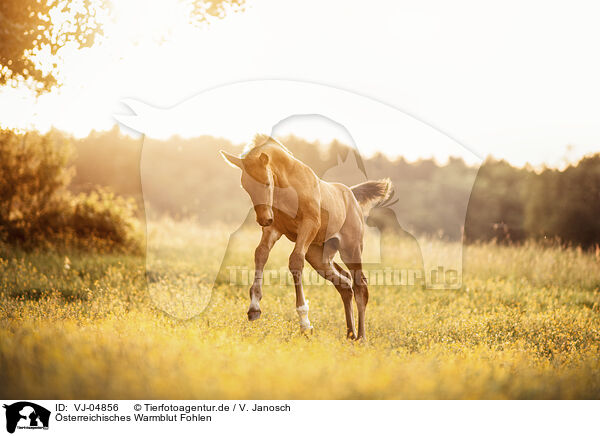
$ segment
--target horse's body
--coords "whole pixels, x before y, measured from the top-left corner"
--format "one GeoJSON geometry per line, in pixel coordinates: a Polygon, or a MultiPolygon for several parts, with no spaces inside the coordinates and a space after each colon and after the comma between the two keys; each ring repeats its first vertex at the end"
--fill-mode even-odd
{"type": "Polygon", "coordinates": [[[392,188],[389,180],[364,182],[351,188],[339,183],[328,183],[318,178],[312,169],[297,159],[281,144],[267,135],[257,135],[254,139],[251,149],[239,158],[222,151],[225,159],[242,170],[242,187],[250,194],[258,221],[263,229],[261,240],[255,251],[255,278],[250,290],[251,303],[248,312],[249,321],[260,317],[259,301],[262,297],[262,280],[264,265],[273,246],[283,234],[296,244],[289,258],[289,268],[293,276],[296,293],[296,307],[302,331],[312,329],[308,316],[308,304],[304,297],[301,278],[305,258],[321,276],[333,283],[344,301],[348,338],[365,338],[365,311],[368,299],[368,291],[361,260],[363,247],[364,215],[372,205],[388,198],[392,188]],[[352,307],[352,295],[356,300],[358,311],[358,335],[355,330],[352,307]],[[332,260],[338,251],[350,274],[332,260]]]}

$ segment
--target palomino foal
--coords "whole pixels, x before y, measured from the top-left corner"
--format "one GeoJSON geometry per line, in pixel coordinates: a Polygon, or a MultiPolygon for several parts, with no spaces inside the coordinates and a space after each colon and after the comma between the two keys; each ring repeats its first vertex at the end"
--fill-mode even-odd
{"type": "Polygon", "coordinates": [[[305,258],[319,274],[332,283],[340,294],[344,305],[348,338],[365,339],[365,311],[368,300],[367,284],[362,269],[364,218],[372,206],[387,199],[391,191],[390,180],[370,181],[351,187],[338,183],[328,183],[318,178],[312,169],[297,159],[280,143],[268,135],[256,135],[248,151],[238,158],[221,150],[224,159],[242,170],[241,183],[253,202],[257,222],[262,228],[261,240],[255,251],[255,272],[254,281],[249,291],[251,300],[248,312],[248,320],[259,319],[261,312],[259,304],[262,297],[262,281],[264,267],[271,249],[283,234],[296,245],[289,258],[289,268],[293,278],[296,292],[296,307],[302,331],[312,330],[308,315],[309,308],[304,296],[302,284],[302,274],[305,258]],[[352,305],[352,295],[356,301],[358,312],[358,334],[355,329],[352,305]],[[338,251],[349,272],[332,260],[338,251]]]}

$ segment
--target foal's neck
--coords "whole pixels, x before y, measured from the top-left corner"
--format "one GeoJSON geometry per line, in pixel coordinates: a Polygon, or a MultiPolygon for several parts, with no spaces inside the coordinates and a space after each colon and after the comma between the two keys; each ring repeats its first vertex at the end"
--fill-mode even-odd
{"type": "Polygon", "coordinates": [[[306,165],[297,159],[287,151],[277,146],[272,146],[269,151],[269,154],[271,158],[271,163],[270,167],[275,179],[275,184],[281,187],[282,184],[288,185],[294,173],[298,171],[299,167],[306,167],[306,165]]]}

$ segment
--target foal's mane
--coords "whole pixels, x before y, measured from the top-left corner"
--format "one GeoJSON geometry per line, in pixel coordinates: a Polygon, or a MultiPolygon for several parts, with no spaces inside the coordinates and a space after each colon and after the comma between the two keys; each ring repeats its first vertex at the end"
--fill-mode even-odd
{"type": "Polygon", "coordinates": [[[250,152],[259,147],[261,147],[269,143],[279,146],[280,148],[291,156],[294,156],[289,149],[276,139],[266,134],[259,134],[261,133],[255,135],[253,139],[244,149],[241,155],[242,158],[246,157],[250,152]]]}

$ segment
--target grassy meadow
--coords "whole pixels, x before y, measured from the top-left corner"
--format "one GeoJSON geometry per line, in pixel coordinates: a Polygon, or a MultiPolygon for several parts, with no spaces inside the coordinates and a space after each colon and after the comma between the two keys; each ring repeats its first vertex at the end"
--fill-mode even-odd
{"type": "MultiPolygon", "coordinates": [[[[0,249],[0,394],[5,398],[122,398],[218,399],[237,398],[285,399],[600,399],[600,259],[597,253],[558,247],[543,247],[534,243],[517,246],[470,245],[465,248],[463,286],[459,291],[434,291],[413,287],[371,286],[367,317],[367,342],[347,341],[341,298],[330,283],[306,286],[314,332],[310,337],[299,333],[292,286],[279,284],[265,285],[261,319],[250,324],[245,317],[248,304],[247,287],[230,286],[226,280],[219,280],[209,298],[190,299],[188,304],[208,304],[200,315],[184,321],[157,308],[148,291],[144,256],[78,253],[15,252],[5,247],[0,249]]],[[[148,225],[154,241],[162,241],[171,257],[158,274],[163,291],[178,294],[178,284],[191,274],[201,278],[216,261],[211,253],[229,237],[222,228],[194,228],[190,223],[162,222],[148,225]],[[186,243],[190,234],[211,234],[212,242],[193,253],[186,243]]],[[[232,255],[234,264],[250,266],[258,235],[254,230],[241,238],[240,248],[232,255]]],[[[285,267],[291,244],[282,240],[273,251],[267,268],[285,267]]],[[[411,250],[398,242],[397,256],[410,263],[411,250]]],[[[456,248],[438,242],[440,257],[456,248]]]]}

